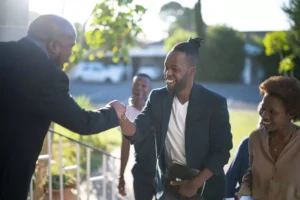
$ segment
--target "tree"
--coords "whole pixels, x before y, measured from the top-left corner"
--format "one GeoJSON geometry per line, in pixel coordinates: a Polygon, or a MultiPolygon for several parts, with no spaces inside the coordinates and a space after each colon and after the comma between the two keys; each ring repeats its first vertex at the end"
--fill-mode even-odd
{"type": "Polygon", "coordinates": [[[286,35],[286,32],[282,31],[277,31],[275,32],[267,33],[263,41],[265,47],[265,51],[266,55],[279,54],[280,58],[283,59],[284,57],[284,52],[289,51],[290,49],[286,35]]]}
{"type": "Polygon", "coordinates": [[[263,41],[265,48],[265,54],[268,56],[274,55],[278,55],[280,59],[280,63],[278,63],[278,70],[280,74],[284,74],[287,75],[287,72],[290,71],[292,76],[293,76],[293,71],[294,65],[293,58],[294,60],[294,55],[291,51],[287,37],[287,32],[283,31],[277,31],[275,32],[267,33],[263,41]]]}
{"type": "Polygon", "coordinates": [[[189,31],[195,31],[195,24],[190,22],[194,21],[195,15],[194,11],[190,8],[184,7],[180,4],[176,2],[169,2],[161,7],[160,12],[160,16],[162,20],[167,21],[170,23],[169,30],[169,35],[171,35],[178,29],[183,29],[189,31]]]}
{"type": "Polygon", "coordinates": [[[170,36],[171,35],[179,28],[179,29],[183,29],[189,31],[193,31],[197,32],[197,35],[201,37],[205,37],[205,25],[203,21],[201,10],[201,0],[197,0],[197,2],[194,7],[194,8],[183,7],[182,5],[178,3],[173,1],[166,4],[161,7],[160,11],[160,15],[162,19],[162,20],[166,21],[170,23],[169,31],[168,31],[170,36]],[[190,22],[194,21],[194,23],[190,22]]]}
{"type": "Polygon", "coordinates": [[[284,4],[282,9],[288,16],[290,20],[291,24],[291,30],[289,31],[287,36],[290,43],[291,48],[296,55],[300,58],[300,0],[290,0],[288,4],[284,4]]]}
{"type": "Polygon", "coordinates": [[[173,1],[163,5],[160,10],[160,15],[163,20],[167,20],[171,17],[170,16],[177,18],[181,15],[183,14],[183,8],[181,4],[177,2],[175,2],[173,1]]]}
{"type": "Polygon", "coordinates": [[[190,37],[194,37],[197,35],[193,32],[191,32],[181,29],[177,29],[172,35],[165,40],[165,48],[168,52],[169,51],[178,43],[180,42],[187,41],[190,37]]]}
{"type": "Polygon", "coordinates": [[[264,75],[263,79],[266,79],[270,77],[271,76],[277,75],[279,74],[278,69],[278,63],[280,63],[280,60],[279,55],[275,54],[274,54],[267,56],[265,53],[266,49],[263,42],[264,41],[264,37],[259,36],[255,34],[252,34],[250,37],[250,43],[252,44],[263,50],[260,53],[251,55],[251,57],[255,63],[256,63],[261,66],[263,66],[264,75]]]}
{"type": "Polygon", "coordinates": [[[245,41],[243,35],[233,29],[229,27],[223,26],[210,26],[207,30],[205,41],[202,52],[200,54],[200,64],[197,76],[198,79],[206,81],[232,82],[240,81],[239,80],[242,72],[244,68],[245,57],[245,53],[244,49],[245,41]]]}
{"type": "Polygon", "coordinates": [[[205,24],[203,20],[201,6],[201,0],[198,0],[194,7],[195,17],[196,32],[199,37],[201,37],[205,38],[205,33],[206,29],[205,24]]]}
{"type": "Polygon", "coordinates": [[[97,57],[101,58],[108,52],[112,53],[114,62],[118,62],[121,57],[126,61],[129,59],[129,48],[133,46],[135,37],[142,32],[142,30],[139,25],[143,15],[147,11],[143,6],[132,3],[132,0],[103,0],[101,3],[97,4],[84,24],[82,28],[83,28],[84,37],[73,47],[73,54],[69,60],[73,64],[87,58],[92,61],[97,57]],[[84,41],[86,41],[88,48],[83,47],[84,41]]]}

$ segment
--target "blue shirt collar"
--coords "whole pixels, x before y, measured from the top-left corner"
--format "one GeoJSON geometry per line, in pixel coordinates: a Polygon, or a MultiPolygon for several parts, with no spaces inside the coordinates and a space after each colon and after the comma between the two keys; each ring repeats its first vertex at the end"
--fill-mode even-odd
{"type": "Polygon", "coordinates": [[[36,40],[33,38],[29,36],[26,36],[26,39],[30,40],[32,42],[40,48],[45,54],[49,59],[49,56],[44,48],[41,44],[41,43],[36,40]]]}

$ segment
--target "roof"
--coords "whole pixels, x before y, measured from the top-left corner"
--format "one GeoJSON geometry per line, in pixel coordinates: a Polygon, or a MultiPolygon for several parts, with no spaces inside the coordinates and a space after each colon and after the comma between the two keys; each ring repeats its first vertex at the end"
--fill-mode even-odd
{"type": "Polygon", "coordinates": [[[159,44],[154,44],[156,45],[149,45],[145,48],[141,48],[137,47],[129,50],[129,55],[132,57],[165,57],[167,53],[165,50],[163,45],[159,44]]]}

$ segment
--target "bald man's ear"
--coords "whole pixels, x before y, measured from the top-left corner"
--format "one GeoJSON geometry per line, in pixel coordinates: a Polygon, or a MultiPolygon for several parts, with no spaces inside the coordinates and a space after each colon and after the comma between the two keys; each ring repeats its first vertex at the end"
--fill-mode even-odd
{"type": "Polygon", "coordinates": [[[51,54],[53,56],[58,56],[60,53],[60,47],[57,41],[55,40],[50,40],[47,44],[47,52],[51,54]]]}

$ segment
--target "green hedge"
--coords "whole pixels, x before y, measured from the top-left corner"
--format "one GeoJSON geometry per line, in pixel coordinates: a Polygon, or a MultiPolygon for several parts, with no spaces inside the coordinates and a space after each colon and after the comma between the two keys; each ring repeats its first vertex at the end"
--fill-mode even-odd
{"type": "Polygon", "coordinates": [[[204,39],[204,46],[200,50],[200,65],[198,68],[197,79],[202,81],[225,82],[236,82],[240,80],[241,74],[244,68],[245,58],[246,55],[244,50],[245,42],[244,38],[242,34],[229,27],[223,26],[212,26],[207,29],[206,37],[204,39]]]}

